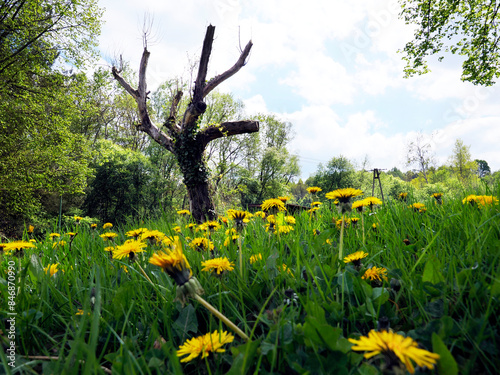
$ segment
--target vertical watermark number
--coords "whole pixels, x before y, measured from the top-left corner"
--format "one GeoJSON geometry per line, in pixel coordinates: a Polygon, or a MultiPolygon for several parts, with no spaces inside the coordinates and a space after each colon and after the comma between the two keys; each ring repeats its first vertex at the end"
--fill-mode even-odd
{"type": "Polygon", "coordinates": [[[9,367],[15,367],[16,341],[16,289],[15,282],[16,278],[15,269],[15,261],[9,261],[8,264],[7,276],[8,292],[7,290],[8,298],[8,317],[7,321],[10,325],[7,332],[8,346],[6,351],[8,363],[9,367]]]}

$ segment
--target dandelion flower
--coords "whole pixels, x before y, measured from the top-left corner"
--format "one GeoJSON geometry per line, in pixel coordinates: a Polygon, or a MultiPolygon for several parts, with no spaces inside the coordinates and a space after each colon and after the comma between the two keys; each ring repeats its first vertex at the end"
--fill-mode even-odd
{"type": "Polygon", "coordinates": [[[105,229],[105,230],[113,227],[113,224],[108,222],[103,225],[103,229],[105,229]]]}
{"type": "Polygon", "coordinates": [[[293,226],[289,225],[278,225],[276,230],[273,232],[276,234],[285,234],[289,233],[294,230],[293,226]]]}
{"type": "Polygon", "coordinates": [[[12,250],[19,251],[29,248],[34,248],[35,246],[33,243],[25,241],[15,241],[11,242],[5,244],[4,250],[7,252],[14,251],[12,250]]]}
{"type": "Polygon", "coordinates": [[[323,190],[319,187],[315,187],[315,186],[313,187],[308,187],[306,190],[311,194],[315,194],[323,190]]]}
{"type": "Polygon", "coordinates": [[[319,207],[323,204],[321,203],[323,202],[315,201],[310,204],[311,208],[314,208],[319,207]]]}
{"type": "Polygon", "coordinates": [[[200,237],[198,237],[193,239],[189,245],[189,246],[195,250],[200,251],[212,251],[214,250],[214,246],[213,242],[206,238],[200,237]]]}
{"type": "Polygon", "coordinates": [[[84,218],[79,216],[74,216],[74,219],[77,224],[81,223],[79,222],[84,218]]]}
{"type": "Polygon", "coordinates": [[[59,271],[58,270],[59,263],[56,264],[51,264],[44,268],[44,272],[50,274],[50,276],[52,276],[59,271]]]}
{"type": "Polygon", "coordinates": [[[137,228],[139,229],[134,229],[126,232],[125,235],[128,237],[134,237],[132,238],[137,239],[145,232],[149,230],[146,228],[137,228]]]}
{"type": "Polygon", "coordinates": [[[418,203],[418,202],[408,206],[408,207],[412,209],[416,212],[425,212],[426,208],[424,204],[422,203],[418,203]]]}
{"type": "Polygon", "coordinates": [[[263,259],[261,253],[258,253],[258,254],[250,256],[249,260],[251,265],[252,264],[253,264],[258,261],[263,259]]]}
{"type": "Polygon", "coordinates": [[[58,233],[50,233],[49,236],[51,239],[51,240],[55,240],[55,238],[59,238],[60,236],[60,234],[58,233]]]}
{"type": "Polygon", "coordinates": [[[244,211],[236,210],[228,210],[228,215],[230,219],[234,220],[236,227],[238,230],[242,230],[248,221],[248,212],[244,211]]]}
{"type": "Polygon", "coordinates": [[[405,201],[406,201],[408,194],[407,192],[401,192],[398,196],[400,200],[405,201]]]}
{"type": "Polygon", "coordinates": [[[97,224],[95,223],[93,223],[90,225],[91,229],[95,230],[96,228],[97,230],[97,224]]]}
{"type": "Polygon", "coordinates": [[[287,210],[285,205],[282,201],[278,199],[273,198],[271,199],[264,200],[261,206],[262,211],[266,212],[272,212],[270,213],[283,211],[287,210]]]}
{"type": "Polygon", "coordinates": [[[286,203],[290,198],[291,197],[283,196],[279,196],[278,199],[282,201],[284,203],[286,203]]]}
{"type": "Polygon", "coordinates": [[[347,203],[351,200],[350,199],[356,196],[361,195],[364,193],[360,190],[352,188],[346,188],[342,189],[338,189],[328,193],[324,196],[328,199],[338,199],[340,203],[347,203]]]}
{"type": "Polygon", "coordinates": [[[218,275],[219,275],[225,271],[230,271],[234,270],[234,263],[229,261],[227,257],[219,257],[221,258],[216,258],[205,261],[204,261],[200,264],[203,266],[202,271],[210,272],[215,271],[216,271],[218,275]]]}
{"type": "Polygon", "coordinates": [[[292,225],[296,224],[296,220],[292,215],[291,217],[290,215],[285,217],[285,221],[287,224],[291,224],[292,225]]]}
{"type": "Polygon", "coordinates": [[[189,210],[180,210],[176,212],[178,213],[177,214],[181,216],[190,216],[191,214],[189,210]]]}
{"type": "Polygon", "coordinates": [[[184,285],[192,276],[192,272],[187,259],[183,253],[181,241],[177,240],[173,245],[171,249],[167,249],[157,252],[149,259],[149,263],[158,266],[171,277],[172,277],[178,286],[184,285]]]}
{"type": "Polygon", "coordinates": [[[348,340],[355,345],[351,349],[357,351],[368,351],[363,356],[368,359],[382,353],[386,358],[388,363],[392,363],[395,355],[401,362],[412,375],[415,371],[412,361],[421,367],[425,367],[432,369],[440,357],[439,355],[419,348],[417,343],[412,338],[403,336],[386,330],[379,332],[371,330],[367,336],[363,336],[358,340],[349,338],[348,340]]]}
{"type": "Polygon", "coordinates": [[[362,277],[362,279],[368,279],[371,281],[378,281],[382,282],[382,278],[383,279],[387,281],[388,280],[387,275],[387,269],[382,267],[378,267],[374,266],[374,267],[367,269],[362,277]]]}
{"type": "Polygon", "coordinates": [[[125,257],[125,256],[129,256],[129,260],[134,260],[135,254],[146,251],[144,249],[148,245],[140,240],[127,240],[124,244],[116,247],[113,251],[113,259],[121,259],[125,257]]]}
{"type": "Polygon", "coordinates": [[[351,254],[345,257],[343,260],[346,263],[351,263],[351,262],[356,266],[360,264],[361,260],[368,256],[369,254],[365,252],[361,251],[357,251],[357,252],[351,254]]]}
{"type": "Polygon", "coordinates": [[[111,232],[106,232],[108,233],[101,234],[100,237],[105,241],[114,240],[112,239],[118,236],[118,234],[117,233],[111,232]]]}
{"type": "Polygon", "coordinates": [[[254,213],[254,216],[259,217],[262,219],[265,219],[266,215],[263,211],[258,211],[254,213]]]}
{"type": "Polygon", "coordinates": [[[212,232],[219,229],[221,226],[221,224],[216,221],[207,221],[205,222],[199,226],[199,229],[205,231],[210,230],[208,231],[212,232]]]}
{"type": "Polygon", "coordinates": [[[34,226],[33,225],[29,225],[27,232],[29,233],[33,233],[34,229],[34,226]]]}
{"type": "Polygon", "coordinates": [[[52,247],[55,248],[57,246],[61,246],[61,247],[66,245],[66,241],[62,240],[58,242],[54,242],[52,247]]]}
{"type": "Polygon", "coordinates": [[[224,345],[233,342],[234,336],[230,333],[223,331],[220,334],[217,330],[212,333],[208,333],[204,335],[187,340],[184,344],[180,346],[176,356],[181,357],[185,355],[189,355],[179,361],[184,362],[188,362],[200,356],[201,353],[201,359],[202,359],[208,356],[210,352],[214,353],[218,352],[219,353],[226,351],[221,347],[224,345]]]}
{"type": "Polygon", "coordinates": [[[157,230],[146,230],[141,234],[140,239],[143,240],[147,240],[152,243],[156,243],[157,244],[161,242],[165,236],[166,235],[162,232],[157,230]]]}
{"type": "Polygon", "coordinates": [[[294,278],[293,272],[292,272],[290,268],[286,266],[287,265],[283,263],[281,267],[278,266],[278,268],[279,270],[287,273],[294,278]]]}

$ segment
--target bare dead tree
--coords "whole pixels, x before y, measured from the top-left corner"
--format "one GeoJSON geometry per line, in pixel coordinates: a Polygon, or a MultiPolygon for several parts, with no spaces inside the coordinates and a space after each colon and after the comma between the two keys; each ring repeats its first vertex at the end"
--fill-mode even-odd
{"type": "Polygon", "coordinates": [[[200,129],[198,121],[205,111],[207,106],[203,99],[220,84],[235,74],[245,65],[252,46],[252,41],[248,42],[234,65],[223,73],[207,81],[206,77],[214,36],[215,26],[209,25],[204,39],[197,77],[195,82],[191,101],[182,117],[177,112],[183,93],[178,90],[173,100],[169,116],[166,122],[160,126],[155,125],[150,118],[147,107],[148,94],[146,80],[146,71],[150,53],[145,45],[139,68],[139,82],[136,90],[125,81],[116,67],[112,67],[112,74],[118,82],[135,100],[137,104],[141,121],[137,129],[146,133],[156,142],[174,154],[180,166],[190,201],[190,210],[194,218],[199,222],[216,219],[216,214],[209,188],[207,167],[203,158],[205,149],[209,142],[222,137],[259,131],[259,123],[255,121],[245,121],[225,122],[200,129]]]}

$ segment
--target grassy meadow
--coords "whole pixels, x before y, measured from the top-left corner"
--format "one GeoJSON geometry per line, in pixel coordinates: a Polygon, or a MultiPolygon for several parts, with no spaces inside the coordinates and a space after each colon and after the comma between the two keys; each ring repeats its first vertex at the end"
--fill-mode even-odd
{"type": "MultiPolygon", "coordinates": [[[[312,210],[279,211],[279,204],[271,204],[266,217],[260,213],[245,216],[244,225],[234,211],[225,212],[213,228],[193,224],[188,214],[167,215],[161,220],[103,227],[104,222],[92,227],[84,218],[60,229],[54,224],[53,235],[33,236],[27,227],[23,243],[33,239],[30,246],[7,247],[5,239],[0,260],[1,352],[0,373],[25,374],[182,374],[401,374],[410,373],[469,374],[496,374],[500,366],[500,206],[497,199],[485,203],[466,197],[473,192],[441,197],[441,204],[432,196],[417,201],[410,191],[405,200],[387,200],[382,204],[361,206],[341,215],[341,209],[367,196],[356,196],[347,204],[326,200],[312,210]],[[383,331],[396,334],[385,349],[373,340],[362,350],[361,337],[383,331]],[[418,358],[433,352],[436,365],[418,366],[418,358]],[[9,334],[15,333],[15,356],[9,358],[9,334]],[[240,334],[215,315],[212,306],[239,329],[240,334]],[[135,237],[144,244],[127,250],[125,243],[135,237]],[[154,254],[164,251],[158,261],[171,267],[149,263],[154,254]],[[186,274],[199,282],[177,285],[186,274]],[[400,336],[411,338],[405,341],[395,341],[400,336]]],[[[486,194],[500,197],[500,190],[486,194]]]]}

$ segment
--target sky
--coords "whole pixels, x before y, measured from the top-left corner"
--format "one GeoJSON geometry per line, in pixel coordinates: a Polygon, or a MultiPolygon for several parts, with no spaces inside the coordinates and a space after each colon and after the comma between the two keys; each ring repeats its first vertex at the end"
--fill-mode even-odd
{"type": "Polygon", "coordinates": [[[103,17],[104,23],[99,41],[101,56],[100,64],[107,65],[119,54],[137,70],[143,49],[142,39],[144,20],[149,26],[148,49],[151,53],[147,73],[148,88],[152,90],[168,79],[187,75],[190,64],[199,59],[207,25],[215,25],[215,38],[209,65],[208,78],[224,72],[236,62],[243,47],[251,40],[253,45],[247,64],[236,74],[218,87],[219,91],[232,93],[235,98],[244,102],[247,114],[268,113],[292,124],[295,136],[289,147],[291,153],[298,155],[304,180],[333,158],[341,155],[348,158],[359,168],[366,159],[368,168],[389,169],[396,167],[404,171],[410,168],[405,164],[407,145],[421,132],[431,144],[438,166],[447,163],[457,139],[461,139],[469,148],[473,159],[486,160],[492,171],[500,170],[500,93],[497,85],[484,87],[461,81],[461,58],[446,55],[442,62],[429,61],[431,73],[404,79],[402,53],[397,53],[413,38],[414,27],[399,19],[399,6],[396,0],[312,0],[308,1],[280,0],[101,0],[99,5],[105,9],[103,17]]]}

